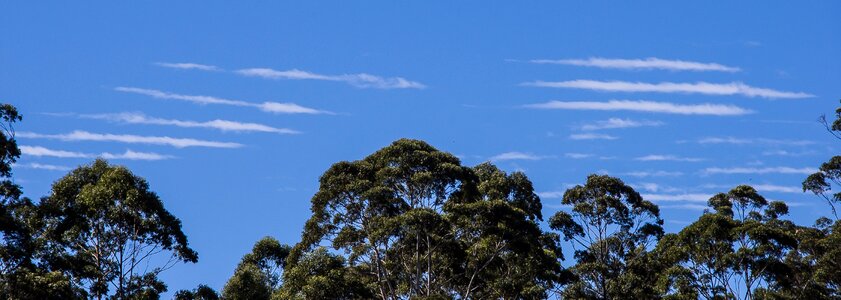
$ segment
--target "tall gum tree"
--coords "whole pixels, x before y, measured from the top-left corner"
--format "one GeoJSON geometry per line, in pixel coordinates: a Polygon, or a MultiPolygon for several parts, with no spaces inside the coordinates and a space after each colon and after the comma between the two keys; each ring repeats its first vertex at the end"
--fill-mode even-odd
{"type": "Polygon", "coordinates": [[[342,256],[347,273],[354,274],[380,299],[410,299],[545,298],[546,293],[568,279],[560,265],[561,253],[558,235],[541,231],[538,222],[542,219],[540,199],[534,193],[530,181],[521,173],[506,174],[488,163],[472,168],[462,166],[458,158],[417,140],[401,139],[359,161],[336,163],[321,176],[319,190],[312,199],[312,217],[306,223],[301,242],[293,248],[288,259],[284,285],[289,284],[290,274],[308,255],[318,257],[319,246],[334,248],[342,256]]]}
{"type": "Polygon", "coordinates": [[[92,164],[79,167],[53,184],[51,194],[39,203],[46,240],[45,250],[52,268],[62,270],[82,286],[94,298],[128,299],[145,295],[157,295],[166,290],[166,286],[157,279],[157,275],[179,262],[197,262],[197,253],[189,247],[186,235],[182,232],[180,220],[168,212],[155,192],[150,190],[147,181],[133,174],[126,167],[110,165],[105,160],[96,160],[92,164]]]}
{"type": "Polygon", "coordinates": [[[655,271],[649,269],[650,256],[648,250],[663,235],[662,220],[659,216],[659,208],[654,204],[643,199],[639,193],[619,179],[605,175],[589,175],[584,185],[578,185],[564,192],[562,204],[571,206],[570,211],[558,211],[549,221],[551,228],[560,232],[565,239],[573,244],[577,263],[570,268],[577,278],[562,292],[565,299],[604,299],[651,298],[654,293],[650,283],[655,271]]]}

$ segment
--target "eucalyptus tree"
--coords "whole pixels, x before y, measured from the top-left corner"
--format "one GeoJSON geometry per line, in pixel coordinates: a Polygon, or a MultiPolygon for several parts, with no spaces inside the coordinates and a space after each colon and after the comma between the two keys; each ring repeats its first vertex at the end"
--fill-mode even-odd
{"type": "Polygon", "coordinates": [[[789,212],[785,203],[778,201],[768,201],[750,186],[740,185],[725,193],[716,194],[707,202],[713,211],[704,213],[699,219],[676,234],[669,235],[663,239],[657,249],[662,258],[669,259],[674,265],[664,272],[660,282],[660,290],[670,297],[688,296],[706,299],[758,299],[783,294],[788,287],[780,279],[787,268],[786,255],[797,250],[798,242],[794,234],[800,229],[791,222],[780,218],[789,212]]]}
{"type": "Polygon", "coordinates": [[[281,275],[285,265],[285,261],[291,249],[290,246],[281,244],[275,239],[271,237],[264,237],[254,245],[252,251],[244,256],[235,271],[233,275],[226,284],[222,291],[222,296],[226,299],[234,300],[239,299],[250,299],[254,300],[265,299],[270,299],[272,293],[280,287],[281,283],[281,275]]]}
{"type": "Polygon", "coordinates": [[[548,232],[543,232],[538,223],[542,218],[542,205],[539,198],[534,192],[532,184],[523,172],[507,174],[490,163],[484,163],[472,168],[478,177],[479,199],[468,203],[454,205],[447,215],[455,230],[455,237],[464,253],[457,270],[456,278],[461,288],[457,290],[457,296],[462,299],[537,299],[546,298],[548,294],[560,285],[569,282],[571,276],[568,271],[563,269],[559,261],[563,258],[558,234],[548,232]]]}
{"type": "Polygon", "coordinates": [[[93,298],[102,299],[154,298],[167,288],[156,276],[179,262],[196,262],[198,258],[196,252],[188,246],[187,238],[181,228],[180,220],[167,211],[156,193],[150,190],[147,182],[124,167],[111,165],[103,160],[96,160],[92,164],[79,167],[53,184],[51,194],[39,202],[40,220],[43,224],[45,243],[44,253],[51,269],[62,271],[70,277],[93,298]]]}
{"type": "MultiPolygon", "coordinates": [[[[817,172],[808,176],[803,183],[803,191],[810,191],[824,199],[830,207],[836,222],[839,218],[836,209],[836,205],[841,202],[841,191],[835,193],[831,193],[832,185],[841,186],[841,156],[835,155],[826,162],[822,164],[817,172]]],[[[841,106],[835,112],[836,119],[831,123],[827,120],[825,116],[821,116],[820,121],[829,133],[841,140],[841,106]]]]}
{"type": "MultiPolygon", "coordinates": [[[[487,163],[474,168],[462,166],[458,158],[448,153],[442,152],[421,141],[402,139],[360,160],[333,164],[321,177],[319,190],[312,199],[312,216],[306,223],[301,241],[291,251],[284,274],[284,291],[289,287],[291,278],[302,281],[300,265],[308,257],[318,257],[317,261],[331,261],[330,267],[352,275],[379,299],[436,298],[541,298],[551,289],[564,282],[563,270],[558,261],[561,257],[558,236],[541,230],[538,224],[542,217],[540,200],[534,193],[529,180],[521,173],[506,174],[487,163]],[[336,249],[338,257],[317,253],[320,245],[336,249]]],[[[342,276],[332,276],[334,282],[342,276]]]]}
{"type": "Polygon", "coordinates": [[[348,268],[345,258],[329,252],[325,247],[318,247],[302,255],[294,265],[289,265],[284,271],[284,280],[282,286],[272,294],[272,299],[279,300],[297,300],[320,299],[348,300],[353,299],[374,299],[376,296],[373,289],[366,285],[365,278],[368,274],[361,273],[362,268],[348,268]]]}
{"type": "Polygon", "coordinates": [[[12,166],[22,154],[15,139],[15,123],[20,122],[23,118],[12,104],[1,104],[0,109],[0,299],[78,299],[85,296],[82,290],[74,288],[69,279],[61,272],[48,270],[40,259],[40,242],[38,238],[39,229],[38,206],[29,199],[22,196],[21,188],[12,181],[12,166]]]}
{"type": "Polygon", "coordinates": [[[575,250],[576,264],[570,269],[578,279],[563,291],[564,298],[573,299],[601,299],[652,298],[655,293],[652,285],[657,271],[650,268],[653,260],[648,250],[664,233],[658,207],[651,202],[644,200],[639,193],[619,179],[605,175],[589,175],[584,185],[579,185],[567,190],[564,195],[561,203],[572,207],[567,211],[558,211],[549,221],[550,227],[560,232],[565,240],[571,242],[575,250]]]}
{"type": "Polygon", "coordinates": [[[219,294],[212,288],[203,284],[199,284],[195,289],[191,290],[180,290],[176,292],[173,298],[175,300],[219,300],[220,298],[219,294]]]}

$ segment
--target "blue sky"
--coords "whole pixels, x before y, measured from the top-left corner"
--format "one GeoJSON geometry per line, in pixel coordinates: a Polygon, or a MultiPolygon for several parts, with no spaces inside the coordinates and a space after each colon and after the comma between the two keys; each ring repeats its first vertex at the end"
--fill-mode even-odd
{"type": "Polygon", "coordinates": [[[120,5],[104,1],[83,6],[66,3],[44,5],[0,3],[0,100],[17,105],[26,118],[16,129],[24,154],[15,168],[15,178],[30,198],[48,195],[50,184],[71,168],[102,155],[146,178],[170,211],[179,217],[200,259],[199,264],[178,266],[162,275],[172,291],[205,283],[220,289],[242,255],[262,236],[271,235],[288,244],[297,242],[321,173],[336,161],[359,159],[399,138],[417,138],[459,156],[467,166],[491,160],[504,169],[526,171],[542,196],[545,216],[561,208],[558,194],[596,172],[619,176],[661,207],[668,231],[675,231],[696,218],[707,197],[741,183],[754,184],[768,198],[789,202],[793,219],[806,224],[829,212],[817,197],[798,192],[802,178],[839,150],[838,144],[815,120],[822,114],[832,114],[841,96],[841,2],[708,1],[690,4],[668,1],[648,2],[646,7],[622,3],[574,2],[494,3],[479,1],[398,3],[394,1],[281,3],[268,1],[232,6],[221,1],[149,1],[120,5]]]}

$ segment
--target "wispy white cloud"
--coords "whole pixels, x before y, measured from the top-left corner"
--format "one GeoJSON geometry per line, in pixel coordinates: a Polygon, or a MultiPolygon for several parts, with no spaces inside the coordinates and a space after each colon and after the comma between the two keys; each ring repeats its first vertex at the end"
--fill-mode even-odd
{"type": "Polygon", "coordinates": [[[725,83],[721,84],[704,82],[686,83],[665,82],[655,83],[616,81],[576,80],[566,81],[553,82],[541,81],[528,82],[521,84],[527,86],[557,88],[566,88],[583,89],[610,92],[645,92],[668,93],[694,93],[710,95],[719,95],[723,96],[732,95],[740,95],[750,97],[757,97],[775,99],[790,99],[811,98],[815,95],[801,92],[788,92],[750,86],[740,82],[725,83]]]}
{"type": "Polygon", "coordinates": [[[701,158],[687,157],[683,157],[672,155],[661,155],[651,154],[653,155],[648,155],[640,157],[635,158],[635,160],[644,161],[666,161],[687,162],[697,162],[705,160],[701,158]]]}
{"type": "Polygon", "coordinates": [[[682,191],[682,189],[674,188],[676,187],[664,186],[656,183],[646,182],[633,184],[632,185],[635,189],[639,189],[647,191],[652,193],[663,192],[669,193],[674,192],[682,191]]]}
{"type": "Polygon", "coordinates": [[[401,77],[382,77],[364,73],[336,75],[324,75],[296,69],[286,70],[281,71],[267,68],[250,68],[235,71],[241,75],[271,79],[304,80],[318,80],[344,82],[353,86],[361,88],[396,89],[422,89],[426,87],[423,83],[411,81],[401,77]]]}
{"type": "MultiPolygon", "coordinates": [[[[709,207],[705,205],[700,204],[684,203],[686,204],[666,205],[659,205],[659,208],[664,209],[672,209],[693,210],[702,210],[709,209],[709,207]]],[[[679,222],[673,221],[674,223],[678,223],[679,222]]],[[[688,222],[685,224],[689,224],[688,222]]]]}
{"type": "Polygon", "coordinates": [[[71,169],[70,167],[64,166],[47,164],[35,163],[29,163],[27,164],[17,164],[13,167],[18,168],[39,169],[43,170],[56,171],[67,171],[71,169]]]}
{"type": "Polygon", "coordinates": [[[610,135],[604,134],[588,133],[585,133],[581,134],[572,134],[568,137],[573,140],[614,140],[618,139],[618,137],[610,135]]]}
{"type": "Polygon", "coordinates": [[[113,114],[81,115],[79,117],[105,120],[124,123],[137,124],[168,125],[182,127],[210,128],[223,131],[246,132],[262,132],[284,134],[297,134],[301,132],[286,128],[277,128],[263,124],[253,123],[246,123],[219,119],[203,122],[190,121],[149,117],[141,113],[117,113],[113,114]]]}
{"type": "Polygon", "coordinates": [[[149,152],[138,152],[130,150],[127,150],[123,153],[116,154],[105,152],[98,154],[94,154],[51,149],[39,146],[31,146],[21,145],[20,149],[23,155],[40,157],[42,156],[64,158],[94,158],[99,157],[107,159],[142,160],[161,160],[173,158],[172,156],[149,152]]]}
{"type": "Polygon", "coordinates": [[[645,178],[646,177],[675,177],[683,175],[683,173],[678,171],[665,171],[659,170],[661,171],[638,171],[630,172],[622,174],[628,176],[645,178]]]}
{"type": "Polygon", "coordinates": [[[179,148],[190,147],[234,148],[242,147],[243,145],[238,143],[210,141],[187,138],[174,138],[166,136],[143,136],[123,134],[111,134],[109,133],[103,134],[77,130],[64,134],[44,134],[29,132],[19,132],[16,136],[21,138],[44,139],[52,139],[66,141],[91,141],[114,142],[137,144],[145,144],[166,145],[179,148]]]}
{"type": "Polygon", "coordinates": [[[815,144],[815,141],[801,140],[784,140],[780,139],[758,138],[747,138],[725,137],[706,137],[698,140],[697,143],[702,144],[752,144],[775,145],[802,146],[815,144]]]}
{"type": "Polygon", "coordinates": [[[782,174],[802,174],[806,175],[814,173],[818,170],[817,169],[806,167],[802,168],[782,167],[765,167],[761,168],[747,167],[737,167],[729,168],[711,167],[703,170],[703,173],[708,174],[767,174],[771,173],[782,174]]]}
{"type": "Polygon", "coordinates": [[[44,156],[64,158],[86,158],[90,157],[87,153],[75,152],[60,150],[54,150],[39,146],[30,146],[22,145],[18,147],[23,155],[32,156],[44,156]]]}
{"type": "Polygon", "coordinates": [[[107,152],[99,154],[99,158],[100,157],[107,159],[112,159],[137,160],[148,160],[152,161],[157,160],[163,160],[173,158],[172,156],[155,153],[149,152],[136,152],[131,150],[127,150],[123,153],[117,154],[107,153],[107,152]]]}
{"type": "Polygon", "coordinates": [[[193,63],[176,63],[160,62],[156,62],[155,65],[168,68],[187,70],[215,71],[220,71],[221,69],[217,67],[212,65],[208,65],[193,63]]]}
{"type": "Polygon", "coordinates": [[[589,131],[605,129],[632,128],[638,127],[653,126],[660,126],[664,124],[663,122],[655,121],[648,121],[646,120],[638,121],[630,119],[615,118],[611,118],[607,120],[598,121],[591,124],[586,124],[580,127],[581,130],[589,131]]]}
{"type": "Polygon", "coordinates": [[[593,154],[579,153],[565,153],[564,156],[568,158],[576,159],[580,159],[589,158],[594,156],[593,154]]]}
{"type": "Polygon", "coordinates": [[[518,160],[541,160],[550,157],[544,156],[540,156],[529,153],[518,152],[507,152],[496,155],[490,158],[490,160],[495,161],[518,160]]]}
{"type": "Polygon", "coordinates": [[[271,102],[255,103],[238,100],[227,99],[210,96],[194,95],[187,95],[171,93],[157,90],[132,87],[116,87],[115,91],[138,94],[160,99],[174,100],[178,100],[190,102],[198,104],[215,104],[236,106],[245,107],[254,107],[266,112],[292,114],[334,114],[331,112],[306,107],[293,103],[287,103],[271,102]]]}
{"type": "Polygon", "coordinates": [[[802,188],[791,186],[784,186],[769,184],[754,184],[753,187],[760,192],[768,192],[791,193],[799,193],[797,194],[803,193],[802,188]]]}
{"type": "Polygon", "coordinates": [[[642,198],[646,200],[657,202],[707,202],[713,195],[709,194],[693,193],[669,194],[656,194],[652,193],[650,194],[641,194],[642,198]]]}
{"type": "Polygon", "coordinates": [[[707,103],[701,104],[688,104],[688,105],[665,102],[660,102],[640,100],[611,100],[606,102],[584,101],[552,101],[541,103],[526,105],[527,108],[542,109],[586,110],[621,111],[630,111],[692,115],[736,116],[752,113],[752,111],[734,105],[714,104],[707,103]]]}
{"type": "Polygon", "coordinates": [[[548,191],[546,192],[538,192],[537,194],[540,198],[547,199],[553,199],[562,198],[565,192],[566,191],[548,191]]]}
{"type": "Polygon", "coordinates": [[[652,69],[658,69],[674,71],[710,71],[733,72],[739,72],[740,68],[732,67],[716,63],[706,63],[690,61],[676,60],[669,60],[652,57],[641,59],[617,59],[594,57],[586,59],[563,59],[559,60],[541,59],[531,60],[530,63],[545,64],[556,64],[615,69],[641,70],[652,69]]]}
{"type": "Polygon", "coordinates": [[[790,156],[794,157],[810,155],[816,154],[816,152],[814,151],[803,151],[795,152],[784,150],[767,150],[769,151],[764,151],[763,150],[762,155],[771,156],[790,156]]]}

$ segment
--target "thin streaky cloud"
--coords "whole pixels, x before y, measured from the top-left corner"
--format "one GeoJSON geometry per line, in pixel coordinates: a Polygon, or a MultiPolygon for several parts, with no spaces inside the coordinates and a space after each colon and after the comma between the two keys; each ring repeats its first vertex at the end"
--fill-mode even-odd
{"type": "Polygon", "coordinates": [[[124,153],[116,154],[109,153],[105,152],[100,154],[97,156],[105,159],[126,160],[149,160],[147,161],[163,160],[173,158],[172,156],[155,153],[147,152],[136,152],[131,150],[127,150],[124,153]]]}
{"type": "Polygon", "coordinates": [[[773,99],[793,99],[810,98],[815,96],[811,94],[800,92],[788,92],[750,86],[740,82],[720,83],[712,83],[704,82],[686,83],[666,82],[654,83],[619,81],[576,80],[555,82],[541,81],[528,82],[521,84],[527,86],[557,88],[565,88],[582,89],[609,92],[629,92],[633,93],[642,92],[669,93],[692,93],[725,96],[740,95],[748,97],[757,97],[773,99]]]}
{"type": "Polygon", "coordinates": [[[229,142],[224,142],[201,140],[189,138],[174,138],[166,136],[144,136],[124,134],[94,133],[77,130],[64,134],[43,134],[31,132],[19,132],[16,137],[36,139],[51,139],[65,141],[87,141],[114,142],[134,144],[143,144],[166,145],[178,148],[193,147],[232,148],[238,148],[243,146],[242,144],[229,142]]]}
{"type": "Polygon", "coordinates": [[[752,113],[752,111],[734,105],[714,104],[707,103],[701,104],[688,104],[688,105],[665,102],[660,102],[640,100],[611,100],[606,102],[584,101],[551,101],[543,103],[531,104],[524,106],[528,108],[539,109],[587,110],[618,111],[629,111],[691,115],[739,116],[752,113]]]}
{"type": "Polygon", "coordinates": [[[210,96],[196,95],[187,95],[171,93],[158,90],[130,87],[115,87],[115,91],[138,94],[160,99],[185,101],[203,105],[210,104],[215,104],[246,107],[254,107],[266,112],[293,114],[333,114],[332,112],[320,110],[312,108],[304,107],[294,103],[265,102],[261,103],[255,103],[238,100],[228,99],[210,96]]]}
{"type": "Polygon", "coordinates": [[[590,124],[581,125],[580,129],[586,131],[590,131],[606,129],[634,128],[638,127],[655,126],[660,126],[665,123],[658,121],[648,121],[646,120],[638,121],[630,119],[615,118],[611,118],[607,120],[597,121],[590,124]]]}
{"type": "Polygon", "coordinates": [[[769,151],[764,151],[763,150],[762,155],[769,156],[789,156],[796,157],[816,154],[818,152],[812,151],[805,151],[795,152],[784,150],[767,150],[769,151]]]}
{"type": "Polygon", "coordinates": [[[640,171],[628,172],[621,175],[644,178],[649,177],[674,177],[681,176],[684,174],[678,171],[665,171],[659,170],[661,171],[640,171]]]}
{"type": "Polygon", "coordinates": [[[802,146],[815,144],[815,141],[803,140],[788,140],[764,138],[747,138],[725,137],[705,137],[697,140],[697,143],[702,144],[734,144],[739,145],[752,144],[775,145],[802,146]]]}
{"type": "Polygon", "coordinates": [[[709,207],[705,205],[697,204],[685,203],[687,204],[667,205],[659,205],[659,208],[664,209],[676,209],[695,210],[704,210],[709,209],[709,207]]]}
{"type": "Polygon", "coordinates": [[[588,133],[585,133],[581,134],[572,134],[568,137],[573,140],[614,140],[618,139],[618,137],[610,135],[604,134],[588,133]]]}
{"type": "Polygon", "coordinates": [[[765,167],[761,168],[745,167],[719,168],[721,167],[710,167],[712,168],[707,168],[702,171],[705,174],[773,174],[797,174],[808,175],[816,172],[817,169],[806,167],[801,168],[785,167],[765,167]]]}
{"type": "Polygon", "coordinates": [[[548,191],[546,192],[538,192],[537,194],[540,198],[549,199],[553,199],[562,198],[565,192],[566,191],[548,191]]]}
{"type": "Polygon", "coordinates": [[[192,128],[209,128],[223,131],[244,132],[262,132],[284,134],[299,134],[299,131],[286,128],[277,128],[263,124],[253,123],[247,123],[218,119],[202,122],[150,117],[140,113],[135,113],[125,112],[123,113],[87,115],[79,115],[83,118],[98,119],[116,122],[133,124],[169,125],[174,126],[192,128]]]}
{"type": "Polygon", "coordinates": [[[751,186],[760,192],[767,192],[790,193],[797,193],[799,194],[804,192],[801,187],[788,186],[784,186],[769,184],[755,184],[751,186]]]}
{"type": "Polygon", "coordinates": [[[222,71],[219,67],[211,65],[207,65],[194,63],[178,63],[160,62],[156,62],[155,65],[168,68],[187,70],[215,71],[222,71]]]}
{"type": "Polygon", "coordinates": [[[22,145],[18,147],[23,155],[32,156],[43,156],[63,158],[88,158],[91,156],[85,153],[68,151],[60,150],[49,149],[44,147],[38,146],[32,146],[22,145]]]}
{"type": "Polygon", "coordinates": [[[565,152],[564,157],[575,159],[582,159],[589,158],[594,156],[593,154],[579,153],[566,153],[565,152]]]}
{"type": "Polygon", "coordinates": [[[651,193],[649,194],[641,194],[642,198],[646,200],[658,202],[706,202],[714,195],[708,194],[693,193],[671,194],[657,194],[651,193]]]}
{"type": "Polygon", "coordinates": [[[356,87],[361,88],[394,89],[423,89],[427,87],[423,84],[415,81],[411,81],[401,77],[383,77],[364,73],[335,75],[324,75],[296,69],[285,70],[281,71],[268,68],[250,68],[234,71],[237,73],[244,76],[272,79],[301,80],[317,80],[343,82],[356,87]]]}
{"type": "Polygon", "coordinates": [[[518,160],[541,160],[547,158],[546,156],[540,156],[529,153],[519,152],[514,151],[512,152],[507,152],[496,155],[490,158],[491,161],[497,161],[518,160]]]}
{"type": "Polygon", "coordinates": [[[670,60],[653,57],[642,59],[620,59],[610,58],[593,57],[586,59],[562,59],[558,60],[544,59],[539,59],[531,60],[530,63],[543,64],[556,64],[613,69],[640,70],[646,70],[657,69],[673,71],[709,71],[732,72],[738,72],[742,70],[736,67],[732,67],[716,63],[707,63],[679,60],[670,60]]]}
{"type": "Polygon", "coordinates": [[[105,152],[98,154],[94,154],[51,149],[39,146],[28,146],[24,145],[20,146],[21,154],[29,156],[46,157],[69,158],[94,158],[99,157],[107,159],[126,160],[161,160],[173,158],[172,156],[149,152],[138,152],[130,150],[127,150],[123,153],[116,154],[105,152]]]}
{"type": "Polygon", "coordinates": [[[16,164],[15,167],[18,168],[39,169],[43,170],[56,171],[66,171],[71,170],[71,168],[67,166],[53,165],[49,164],[33,163],[30,163],[26,164],[16,164]]]}
{"type": "Polygon", "coordinates": [[[664,161],[685,162],[699,162],[705,160],[701,158],[689,157],[683,157],[672,155],[667,155],[651,154],[653,155],[648,155],[640,157],[635,158],[635,160],[644,161],[664,161]]]}

